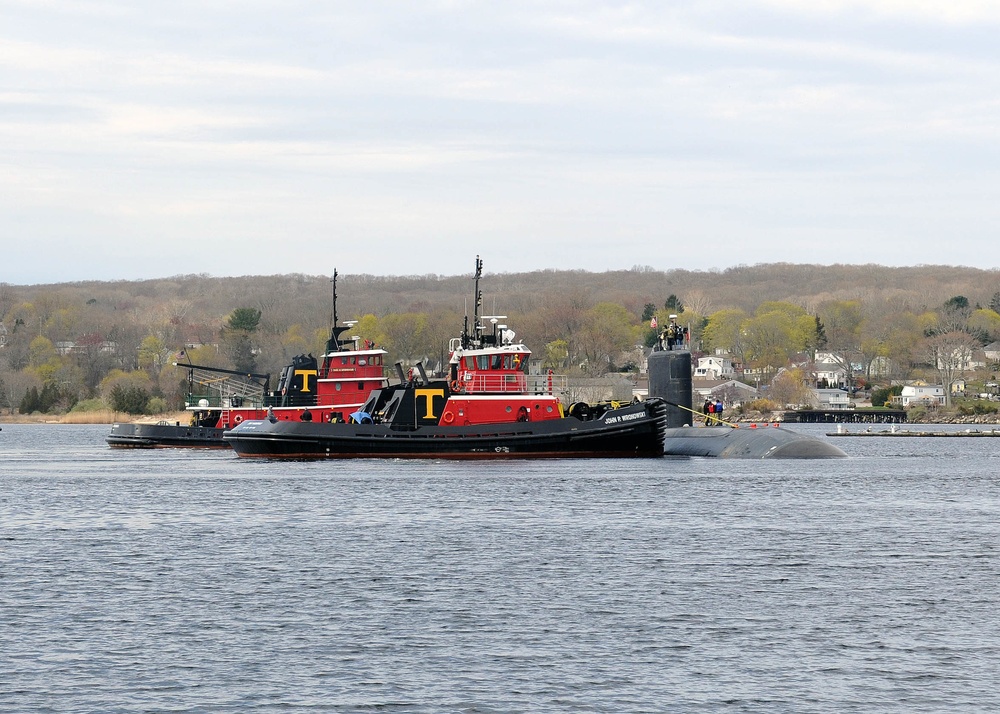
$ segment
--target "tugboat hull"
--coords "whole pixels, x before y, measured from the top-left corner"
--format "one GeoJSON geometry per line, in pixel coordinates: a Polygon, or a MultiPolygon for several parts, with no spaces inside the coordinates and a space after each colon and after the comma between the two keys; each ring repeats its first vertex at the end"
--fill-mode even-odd
{"type": "Polygon", "coordinates": [[[661,400],[653,399],[642,403],[611,410],[590,422],[571,417],[554,420],[461,426],[419,426],[410,430],[395,430],[388,424],[313,424],[261,421],[246,422],[223,435],[239,456],[302,459],[384,458],[445,458],[450,459],[608,457],[659,457],[663,455],[663,438],[666,427],[666,406],[661,400]]]}
{"type": "Polygon", "coordinates": [[[228,449],[228,444],[222,439],[224,429],[198,426],[185,426],[163,422],[155,424],[127,423],[114,423],[111,432],[106,439],[109,446],[116,448],[174,448],[178,447],[228,449]]]}

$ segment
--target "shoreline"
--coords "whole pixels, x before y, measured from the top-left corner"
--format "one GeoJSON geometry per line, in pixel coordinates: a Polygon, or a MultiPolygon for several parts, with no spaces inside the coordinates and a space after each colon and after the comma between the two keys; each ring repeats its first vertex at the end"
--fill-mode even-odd
{"type": "MultiPolygon", "coordinates": [[[[897,426],[910,425],[966,425],[970,426],[985,425],[1000,425],[1000,414],[961,415],[957,414],[939,414],[934,418],[925,418],[897,423],[897,426]]],[[[792,428],[805,424],[801,422],[785,422],[784,417],[784,412],[748,412],[727,417],[723,416],[723,420],[734,423],[777,423],[792,428]]],[[[856,421],[844,421],[842,422],[811,422],[811,424],[827,424],[832,425],[841,424],[859,426],[870,422],[856,421]]],[[[883,421],[870,423],[882,425],[883,421]]],[[[850,410],[844,413],[851,414],[850,410]]]]}
{"type": "MultiPolygon", "coordinates": [[[[0,415],[0,424],[26,424],[111,425],[115,423],[137,423],[156,424],[161,421],[185,424],[190,420],[190,413],[185,411],[172,412],[159,415],[148,415],[131,418],[127,415],[119,415],[108,411],[75,414],[55,415],[50,414],[12,415],[6,414],[0,415]]],[[[967,425],[972,426],[987,425],[1000,425],[1000,414],[943,417],[937,419],[900,422],[897,426],[906,425],[967,425]]],[[[784,422],[783,413],[749,413],[723,417],[724,421],[732,423],[776,423],[793,428],[801,424],[797,422],[784,422]]],[[[838,423],[860,425],[865,422],[815,422],[833,424],[838,423]]]]}
{"type": "Polygon", "coordinates": [[[110,426],[115,423],[144,423],[155,424],[161,421],[188,423],[191,414],[184,411],[166,413],[159,415],[137,415],[117,414],[110,411],[72,413],[60,415],[50,414],[31,414],[27,415],[13,414],[0,414],[0,425],[9,424],[39,424],[62,425],[105,425],[110,426]]]}

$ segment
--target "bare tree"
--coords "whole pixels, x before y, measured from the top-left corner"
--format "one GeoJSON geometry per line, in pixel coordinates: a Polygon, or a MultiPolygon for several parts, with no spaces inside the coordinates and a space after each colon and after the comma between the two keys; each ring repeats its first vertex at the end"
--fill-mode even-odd
{"type": "Polygon", "coordinates": [[[704,290],[700,289],[695,289],[685,293],[684,297],[685,311],[691,312],[701,315],[708,315],[712,313],[714,302],[712,296],[704,290]]]}
{"type": "Polygon", "coordinates": [[[427,326],[427,315],[420,313],[403,313],[399,314],[388,315],[379,322],[380,337],[378,341],[386,347],[394,361],[400,361],[409,364],[427,355],[427,348],[425,337],[427,326]]]}
{"type": "Polygon", "coordinates": [[[634,346],[637,338],[637,329],[631,324],[635,321],[622,306],[611,303],[600,303],[586,313],[576,337],[577,358],[587,365],[585,369],[590,374],[598,375],[606,373],[613,366],[618,367],[612,363],[622,351],[634,346]]]}
{"type": "Polygon", "coordinates": [[[952,384],[970,368],[973,351],[979,347],[979,343],[971,336],[964,332],[954,331],[928,338],[925,347],[925,354],[928,361],[936,368],[943,384],[947,406],[951,406],[951,392],[952,384]]]}
{"type": "Polygon", "coordinates": [[[781,371],[771,382],[769,393],[769,398],[783,406],[806,404],[810,403],[812,399],[812,391],[805,382],[806,375],[800,368],[781,371]]]}
{"type": "Polygon", "coordinates": [[[8,283],[0,283],[0,321],[4,320],[6,316],[17,300],[17,293],[8,283]]]}
{"type": "Polygon", "coordinates": [[[33,386],[37,389],[41,389],[43,385],[42,381],[35,375],[27,371],[16,371],[12,370],[0,372],[0,407],[6,407],[9,414],[13,414],[23,398],[25,393],[33,386]]]}
{"type": "Polygon", "coordinates": [[[826,350],[845,373],[845,380],[849,386],[854,386],[856,378],[854,365],[864,359],[861,348],[860,329],[863,320],[862,305],[859,300],[833,300],[819,306],[819,315],[822,321],[827,341],[826,350]]]}

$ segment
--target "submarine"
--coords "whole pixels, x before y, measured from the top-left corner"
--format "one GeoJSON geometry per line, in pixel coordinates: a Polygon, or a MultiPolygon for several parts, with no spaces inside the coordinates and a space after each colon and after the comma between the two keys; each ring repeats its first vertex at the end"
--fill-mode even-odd
{"type": "Polygon", "coordinates": [[[813,459],[846,458],[847,454],[836,446],[819,438],[798,433],[780,426],[757,428],[755,424],[748,427],[729,426],[697,427],[693,426],[691,354],[687,349],[657,350],[650,354],[648,360],[649,396],[662,398],[667,404],[667,427],[664,440],[664,455],[669,456],[690,456],[753,459],[813,459]]]}

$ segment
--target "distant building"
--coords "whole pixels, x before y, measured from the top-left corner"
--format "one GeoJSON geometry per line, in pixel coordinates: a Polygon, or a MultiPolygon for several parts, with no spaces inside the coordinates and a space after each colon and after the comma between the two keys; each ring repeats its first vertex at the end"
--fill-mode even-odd
{"type": "Polygon", "coordinates": [[[844,367],[842,361],[834,357],[833,353],[817,352],[814,364],[814,368],[817,385],[822,385],[821,388],[836,388],[846,386],[847,378],[847,372],[844,367]]]}
{"type": "Polygon", "coordinates": [[[0,320],[0,348],[6,347],[8,336],[8,331],[4,324],[2,320],[0,320]]]}
{"type": "Polygon", "coordinates": [[[627,402],[633,398],[633,385],[631,380],[622,374],[610,373],[601,377],[591,378],[576,378],[567,381],[564,394],[566,402],[597,402],[614,400],[627,402]]]}
{"type": "Polygon", "coordinates": [[[56,352],[61,355],[67,355],[81,353],[89,353],[95,350],[103,353],[116,354],[118,350],[117,343],[113,341],[104,340],[94,343],[90,342],[80,343],[73,341],[57,341],[54,345],[56,352]]]}
{"type": "Polygon", "coordinates": [[[845,391],[841,389],[836,389],[823,388],[812,390],[816,401],[817,407],[821,409],[851,409],[850,395],[845,391]]]}
{"type": "Polygon", "coordinates": [[[759,397],[758,389],[739,381],[731,380],[700,380],[693,382],[693,406],[698,411],[703,403],[707,398],[721,399],[726,407],[738,406],[744,403],[752,401],[759,397]]]}
{"type": "Polygon", "coordinates": [[[939,356],[936,361],[936,368],[941,369],[945,367],[946,362],[954,368],[960,371],[974,371],[985,367],[986,361],[984,351],[974,350],[964,347],[954,349],[949,358],[945,356],[939,356]]]}
{"type": "Polygon", "coordinates": [[[735,371],[732,360],[728,356],[722,355],[711,355],[713,356],[700,357],[692,375],[694,379],[708,379],[713,380],[732,379],[735,375],[735,371]]]}
{"type": "Polygon", "coordinates": [[[884,356],[876,356],[870,363],[868,369],[868,374],[872,377],[885,377],[893,373],[894,367],[892,360],[884,356]]]}
{"type": "Polygon", "coordinates": [[[892,397],[892,405],[905,407],[919,405],[946,405],[946,396],[944,387],[940,385],[929,385],[922,383],[904,386],[900,395],[892,397]]]}

